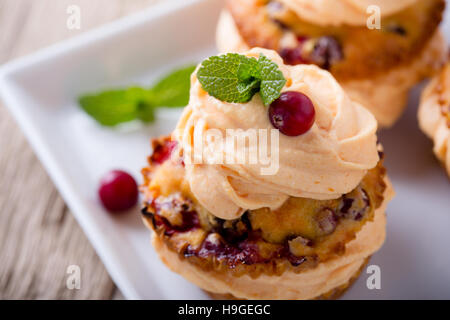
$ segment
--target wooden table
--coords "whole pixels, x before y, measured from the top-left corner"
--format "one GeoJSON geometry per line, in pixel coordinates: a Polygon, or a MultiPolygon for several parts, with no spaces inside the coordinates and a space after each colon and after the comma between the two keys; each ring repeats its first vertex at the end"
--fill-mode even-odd
{"type": "MultiPolygon", "coordinates": [[[[95,252],[52,183],[8,111],[0,103],[0,284],[0,299],[108,299],[118,295],[115,286],[95,252]],[[69,290],[66,286],[68,265],[78,265],[81,270],[81,288],[77,290],[69,290]]],[[[141,9],[161,0],[0,0],[0,64],[66,38],[78,35],[92,28],[141,9]],[[71,30],[67,29],[67,7],[76,4],[81,10],[81,30],[71,30]]]]}

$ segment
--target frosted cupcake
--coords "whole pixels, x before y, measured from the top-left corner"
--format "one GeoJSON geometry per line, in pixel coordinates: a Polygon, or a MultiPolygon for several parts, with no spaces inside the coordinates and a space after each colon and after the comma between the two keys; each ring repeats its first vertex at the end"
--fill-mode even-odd
{"type": "Polygon", "coordinates": [[[220,52],[234,52],[245,51],[253,47],[262,47],[275,50],[284,58],[285,63],[293,65],[305,63],[314,64],[331,72],[352,99],[362,104],[372,112],[382,127],[391,126],[400,116],[405,106],[409,90],[422,79],[435,73],[443,64],[446,54],[446,46],[438,28],[445,5],[445,0],[375,0],[371,1],[349,0],[323,0],[319,1],[299,0],[228,0],[226,8],[220,18],[217,33],[217,44],[220,52]],[[379,7],[380,29],[375,29],[376,13],[373,4],[379,7]],[[370,30],[367,23],[374,29],[370,30]]]}
{"type": "MultiPolygon", "coordinates": [[[[308,299],[337,297],[355,280],[371,255],[382,246],[385,236],[385,208],[393,193],[382,163],[383,154],[377,144],[377,122],[369,111],[349,98],[329,72],[312,65],[288,66],[275,51],[256,48],[241,55],[225,55],[205,60],[192,76],[190,100],[172,136],[154,140],[148,167],[143,169],[144,183],[142,190],[145,200],[142,212],[145,223],[153,230],[152,242],[162,261],[171,269],[215,296],[245,299],[308,299]],[[274,130],[279,134],[277,140],[267,140],[278,145],[278,157],[279,169],[267,174],[265,163],[236,162],[216,163],[210,159],[201,162],[191,161],[192,152],[195,148],[196,132],[202,128],[225,134],[226,130],[274,130]]],[[[251,153],[250,143],[231,149],[220,146],[217,139],[203,139],[204,149],[215,150],[213,159],[223,152],[223,159],[234,159],[242,147],[251,153]]]]}
{"type": "Polygon", "coordinates": [[[429,138],[433,139],[434,145],[433,151],[445,168],[450,177],[450,65],[448,62],[437,77],[435,77],[425,89],[422,94],[418,115],[419,124],[421,129],[429,138]]]}

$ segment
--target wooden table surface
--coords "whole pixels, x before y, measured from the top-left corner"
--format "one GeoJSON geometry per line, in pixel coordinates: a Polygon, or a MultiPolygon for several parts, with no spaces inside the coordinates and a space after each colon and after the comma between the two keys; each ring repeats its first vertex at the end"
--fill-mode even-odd
{"type": "MultiPolygon", "coordinates": [[[[118,294],[115,286],[95,252],[28,144],[20,130],[4,106],[0,102],[0,283],[0,299],[108,299],[118,294]],[[68,265],[78,265],[81,270],[81,288],[77,290],[69,290],[66,286],[68,265]]],[[[0,0],[0,64],[69,37],[75,36],[97,26],[142,9],[161,0],[0,0]],[[71,5],[79,5],[81,16],[81,30],[71,30],[67,29],[67,8],[71,5]]]]}

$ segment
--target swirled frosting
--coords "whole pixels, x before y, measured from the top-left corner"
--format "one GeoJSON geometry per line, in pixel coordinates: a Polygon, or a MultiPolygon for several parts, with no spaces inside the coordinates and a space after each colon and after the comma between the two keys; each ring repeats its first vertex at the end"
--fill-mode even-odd
{"type": "MultiPolygon", "coordinates": [[[[337,198],[355,188],[369,169],[374,168],[379,160],[376,143],[377,122],[368,110],[349,99],[330,73],[312,65],[286,66],[275,51],[254,48],[244,55],[257,58],[262,53],[277,64],[287,81],[282,91],[296,91],[307,95],[313,102],[316,113],[315,123],[309,131],[301,136],[291,137],[279,134],[278,144],[279,155],[278,159],[279,167],[275,173],[267,175],[261,173],[266,164],[249,162],[231,164],[227,162],[220,164],[190,161],[186,162],[186,178],[196,199],[215,216],[225,219],[234,219],[240,216],[245,210],[266,207],[277,209],[290,196],[311,198],[320,200],[337,198]]],[[[200,128],[213,129],[226,135],[226,129],[274,129],[268,117],[268,109],[263,104],[258,93],[246,104],[223,102],[207,94],[203,89],[194,72],[191,82],[190,101],[181,118],[174,133],[174,137],[184,152],[194,149],[194,131],[200,128]]],[[[234,158],[236,149],[218,148],[217,140],[204,140],[203,149],[218,150],[224,153],[223,159],[234,158]]],[[[274,142],[268,138],[268,151],[274,142]]]]}
{"type": "Polygon", "coordinates": [[[278,0],[296,13],[299,17],[306,21],[319,25],[326,26],[336,26],[345,24],[347,25],[360,26],[365,25],[367,20],[373,12],[371,11],[367,12],[369,7],[374,5],[379,7],[381,17],[390,15],[406,8],[418,0],[313,0],[278,0]]]}

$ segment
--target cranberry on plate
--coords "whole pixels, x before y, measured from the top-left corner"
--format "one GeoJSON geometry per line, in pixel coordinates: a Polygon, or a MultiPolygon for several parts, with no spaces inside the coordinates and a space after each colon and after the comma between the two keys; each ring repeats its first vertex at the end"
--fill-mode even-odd
{"type": "Polygon", "coordinates": [[[304,134],[311,128],[314,123],[315,117],[315,110],[312,101],[307,96],[299,92],[289,91],[281,94],[279,98],[272,102],[269,109],[269,117],[272,124],[275,128],[279,129],[282,134],[289,136],[298,136],[304,134]]]}
{"type": "Polygon", "coordinates": [[[137,203],[138,197],[138,187],[136,182],[130,174],[120,170],[114,170],[107,173],[100,181],[100,186],[98,191],[99,197],[104,207],[111,212],[119,212],[127,210],[133,207],[137,203]]]}

